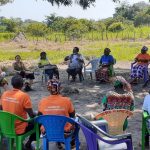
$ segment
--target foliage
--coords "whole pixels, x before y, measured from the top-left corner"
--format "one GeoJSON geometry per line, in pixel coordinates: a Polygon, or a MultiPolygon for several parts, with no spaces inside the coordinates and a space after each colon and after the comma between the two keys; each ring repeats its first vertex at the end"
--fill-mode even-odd
{"type": "Polygon", "coordinates": [[[27,28],[27,32],[28,32],[33,36],[37,37],[41,37],[46,35],[48,30],[46,25],[42,23],[41,23],[36,22],[29,24],[27,28]]]}
{"type": "Polygon", "coordinates": [[[15,0],[0,0],[0,6],[5,5],[5,4],[13,2],[15,0]]]}
{"type": "Polygon", "coordinates": [[[124,29],[124,27],[122,23],[123,22],[119,22],[111,24],[108,28],[109,31],[116,32],[120,31],[124,29]]]}

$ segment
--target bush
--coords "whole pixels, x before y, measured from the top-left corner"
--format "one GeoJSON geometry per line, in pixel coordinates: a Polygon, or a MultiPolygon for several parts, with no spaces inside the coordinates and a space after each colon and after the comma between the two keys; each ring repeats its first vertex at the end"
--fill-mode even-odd
{"type": "Polygon", "coordinates": [[[111,24],[108,28],[108,30],[112,32],[116,32],[124,30],[124,26],[123,26],[122,22],[119,22],[111,24]]]}

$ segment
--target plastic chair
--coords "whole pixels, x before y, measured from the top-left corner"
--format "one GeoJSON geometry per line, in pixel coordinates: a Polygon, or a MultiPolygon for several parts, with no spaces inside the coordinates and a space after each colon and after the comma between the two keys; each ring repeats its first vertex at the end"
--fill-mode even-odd
{"type": "Polygon", "coordinates": [[[150,116],[147,112],[144,111],[142,117],[142,150],[145,150],[145,137],[146,133],[150,135],[150,130],[149,125],[150,127],[150,120],[149,122],[150,116]]]}
{"type": "MultiPolygon", "coordinates": [[[[105,150],[117,150],[125,148],[128,150],[133,150],[132,142],[132,138],[130,133],[125,134],[121,135],[113,136],[108,134],[101,129],[97,126],[93,124],[84,118],[78,115],[77,116],[79,117],[79,121],[78,123],[80,126],[85,136],[87,145],[88,146],[88,150],[100,150],[98,149],[105,150]]],[[[103,122],[102,125],[104,125],[103,122]]],[[[100,122],[99,125],[100,127],[100,122]]]]}
{"type": "Polygon", "coordinates": [[[121,96],[110,95],[109,97],[108,95],[107,102],[105,105],[104,111],[105,110],[118,109],[122,109],[133,110],[133,107],[134,103],[131,97],[129,96],[122,95],[124,96],[121,95],[121,96]]]}
{"type": "Polygon", "coordinates": [[[95,73],[96,69],[97,70],[99,63],[99,59],[94,59],[90,61],[89,64],[91,64],[91,68],[86,68],[84,65],[84,75],[86,78],[86,74],[89,73],[92,81],[92,73],[95,73]]]}
{"type": "MultiPolygon", "coordinates": [[[[30,119],[26,120],[16,115],[12,114],[8,112],[2,111],[0,111],[0,134],[1,140],[3,136],[4,137],[5,137],[9,139],[9,150],[13,150],[13,142],[15,139],[16,143],[16,150],[22,150],[22,143],[25,138],[36,132],[36,128],[35,128],[32,130],[26,133],[21,135],[17,135],[15,131],[15,121],[18,120],[22,121],[23,122],[28,122],[28,123],[33,121],[33,119],[30,119]]],[[[1,142],[0,145],[1,146],[2,146],[1,142]]],[[[2,142],[2,140],[0,141],[2,142]]]]}
{"type": "MultiPolygon", "coordinates": [[[[38,124],[39,124],[43,125],[45,129],[45,135],[43,137],[43,148],[44,150],[48,150],[48,142],[63,142],[65,144],[65,148],[66,150],[70,150],[70,143],[73,135],[75,135],[76,146],[76,150],[79,150],[79,145],[80,145],[78,137],[79,128],[75,121],[72,119],[64,116],[50,115],[42,115],[44,116],[40,116],[35,119],[35,122],[37,122],[36,129],[37,131],[39,130],[38,124]],[[66,123],[70,123],[74,125],[75,125],[75,131],[70,133],[67,137],[64,134],[64,128],[66,124],[66,123]]],[[[36,134],[37,148],[37,150],[39,149],[39,136],[40,135],[36,134]]]]}
{"type": "Polygon", "coordinates": [[[123,109],[114,109],[112,110],[108,110],[103,112],[99,114],[94,118],[97,120],[102,119],[102,118],[108,122],[108,126],[109,132],[111,135],[123,134],[124,133],[123,128],[124,123],[127,118],[128,117],[134,114],[131,111],[123,109]]]}
{"type": "MultiPolygon", "coordinates": [[[[145,68],[143,74],[144,72],[144,79],[143,77],[144,83],[145,85],[148,80],[149,82],[149,77],[148,68],[148,64],[145,68]]],[[[131,62],[131,72],[133,68],[136,63],[137,62],[133,62],[132,64],[131,62]]]]}

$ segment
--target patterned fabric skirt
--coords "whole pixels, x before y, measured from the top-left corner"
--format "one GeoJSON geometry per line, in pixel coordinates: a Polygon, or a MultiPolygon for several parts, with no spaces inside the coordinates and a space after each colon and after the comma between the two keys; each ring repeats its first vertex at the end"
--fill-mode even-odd
{"type": "Polygon", "coordinates": [[[133,67],[131,71],[131,78],[140,78],[138,79],[143,78],[144,78],[144,70],[145,70],[147,66],[143,65],[137,65],[133,66],[133,67]]]}
{"type": "Polygon", "coordinates": [[[109,80],[109,71],[108,67],[101,67],[103,68],[99,68],[99,69],[95,71],[96,81],[104,81],[108,82],[109,80]]]}

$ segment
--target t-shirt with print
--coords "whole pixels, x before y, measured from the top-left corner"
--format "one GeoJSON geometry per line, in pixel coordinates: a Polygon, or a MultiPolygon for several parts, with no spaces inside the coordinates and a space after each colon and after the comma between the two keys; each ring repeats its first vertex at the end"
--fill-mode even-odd
{"type": "MultiPolygon", "coordinates": [[[[28,108],[32,108],[32,106],[31,101],[29,95],[25,93],[20,90],[16,89],[12,89],[14,90],[11,90],[4,92],[2,96],[0,101],[0,105],[2,105],[2,109],[5,111],[9,112],[13,114],[15,114],[25,119],[27,119],[27,112],[24,110],[28,108]]],[[[28,124],[29,123],[18,121],[18,119],[15,123],[15,128],[16,134],[22,134],[24,133],[26,128],[28,124]]]]}
{"type": "MultiPolygon", "coordinates": [[[[68,97],[64,97],[60,95],[53,95],[46,97],[41,100],[38,107],[38,111],[42,113],[44,115],[49,115],[47,114],[56,115],[62,115],[68,117],[69,117],[69,113],[70,113],[74,112],[74,108],[72,103],[70,99],[68,97]]],[[[69,131],[71,126],[70,124],[66,124],[65,129],[65,131],[69,131]]]]}
{"type": "Polygon", "coordinates": [[[82,68],[83,66],[83,62],[81,62],[77,59],[84,60],[83,56],[80,54],[72,54],[68,57],[70,58],[69,68],[73,68],[71,69],[78,68],[82,68]]]}

